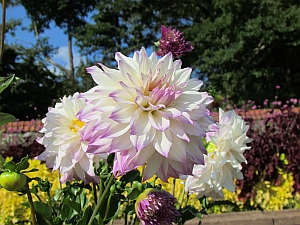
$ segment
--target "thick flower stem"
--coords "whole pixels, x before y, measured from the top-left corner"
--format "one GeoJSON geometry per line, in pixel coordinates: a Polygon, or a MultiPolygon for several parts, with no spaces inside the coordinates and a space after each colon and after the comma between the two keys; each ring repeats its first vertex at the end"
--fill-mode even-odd
{"type": "Polygon", "coordinates": [[[106,209],[104,219],[103,218],[104,222],[107,218],[109,211],[111,199],[113,195],[112,194],[111,192],[108,199],[108,200],[106,209]]]}
{"type": "Polygon", "coordinates": [[[30,207],[31,213],[31,217],[32,225],[37,225],[36,217],[35,213],[34,206],[31,193],[29,187],[28,183],[26,183],[25,187],[28,200],[30,207]]]}
{"type": "Polygon", "coordinates": [[[112,185],[114,181],[114,176],[115,175],[111,174],[108,182],[102,195],[99,195],[99,198],[97,204],[89,221],[88,225],[92,225],[93,221],[101,206],[105,198],[110,190],[110,188],[112,185]]]}
{"type": "Polygon", "coordinates": [[[96,184],[93,183],[93,193],[95,204],[97,204],[97,194],[96,191],[97,193],[97,188],[96,184]]]}

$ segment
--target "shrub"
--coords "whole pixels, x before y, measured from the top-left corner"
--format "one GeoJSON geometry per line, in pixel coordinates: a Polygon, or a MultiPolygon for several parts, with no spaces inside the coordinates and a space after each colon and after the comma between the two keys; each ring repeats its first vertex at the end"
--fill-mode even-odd
{"type": "MultiPolygon", "coordinates": [[[[7,191],[2,187],[0,190],[0,196],[2,196],[2,199],[0,203],[0,224],[6,225],[17,224],[24,225],[31,224],[30,219],[30,210],[26,207],[21,204],[28,201],[26,195],[19,196],[17,192],[11,192],[7,191]]],[[[43,164],[38,160],[29,160],[30,165],[29,169],[35,168],[39,171],[28,174],[29,177],[39,177],[43,179],[47,178],[53,185],[51,191],[51,195],[54,196],[55,194],[55,190],[59,188],[59,180],[57,172],[53,172],[47,168],[45,164],[43,164]]],[[[45,203],[47,198],[46,193],[39,193],[39,195],[45,203]]],[[[33,194],[34,201],[38,200],[33,194]]]]}
{"type": "Polygon", "coordinates": [[[0,146],[0,154],[3,158],[12,157],[14,162],[18,162],[24,157],[28,154],[28,157],[32,159],[40,154],[45,150],[44,146],[36,142],[36,137],[37,133],[33,132],[27,132],[25,133],[3,133],[2,136],[2,140],[0,146]]]}
{"type": "Polygon", "coordinates": [[[251,145],[251,150],[244,153],[248,163],[244,165],[242,171],[244,175],[244,180],[237,181],[237,186],[241,191],[239,195],[241,200],[246,201],[254,198],[255,195],[253,187],[258,183],[267,181],[276,186],[280,185],[283,179],[279,171],[284,170],[288,173],[292,174],[294,182],[292,192],[294,193],[300,191],[300,175],[299,170],[300,150],[299,135],[300,137],[300,114],[291,107],[285,107],[283,108],[270,110],[267,115],[262,115],[263,118],[258,120],[250,118],[246,118],[250,126],[248,133],[248,137],[253,138],[251,145]]]}

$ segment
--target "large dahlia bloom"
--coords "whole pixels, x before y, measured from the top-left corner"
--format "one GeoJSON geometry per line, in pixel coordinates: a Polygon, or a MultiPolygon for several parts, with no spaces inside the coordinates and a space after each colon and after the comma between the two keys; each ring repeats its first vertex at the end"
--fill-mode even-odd
{"type": "Polygon", "coordinates": [[[115,175],[120,175],[146,164],[143,175],[145,180],[150,178],[155,174],[166,182],[169,177],[179,177],[179,174],[191,174],[194,163],[203,165],[203,155],[206,151],[201,140],[204,136],[208,125],[212,123],[209,116],[209,112],[206,108],[214,99],[205,92],[198,92],[203,82],[196,79],[190,80],[191,68],[181,68],[181,60],[173,61],[171,52],[159,59],[155,52],[149,57],[143,47],[140,51],[135,52],[132,58],[127,57],[120,53],[116,53],[116,59],[118,63],[118,69],[110,69],[101,64],[101,68],[94,66],[87,69],[98,85],[82,95],[89,102],[87,110],[83,109],[79,119],[88,123],[94,123],[92,132],[98,132],[98,136],[93,134],[87,151],[93,153],[115,153],[115,159],[113,171],[115,175]]]}
{"type": "Polygon", "coordinates": [[[63,184],[67,181],[73,181],[73,178],[77,180],[82,180],[86,183],[92,182],[97,183],[99,182],[99,178],[94,173],[93,163],[98,163],[101,158],[106,158],[107,154],[100,155],[98,154],[91,154],[86,152],[89,143],[81,138],[81,133],[82,129],[85,125],[85,123],[78,119],[77,114],[86,104],[85,99],[79,98],[79,93],[75,93],[73,96],[63,97],[61,102],[56,104],[54,108],[49,108],[48,112],[42,121],[44,125],[40,132],[44,134],[43,137],[38,138],[37,141],[41,144],[45,146],[45,151],[36,158],[40,160],[45,161],[48,168],[53,168],[53,170],[57,170],[62,174],[61,181],[63,184]]]}
{"type": "Polygon", "coordinates": [[[176,198],[169,193],[165,191],[152,188],[147,188],[144,192],[140,194],[135,204],[135,210],[138,217],[142,222],[143,225],[171,225],[177,221],[177,219],[181,214],[176,210],[175,203],[177,202],[176,198]]]}
{"type": "Polygon", "coordinates": [[[190,193],[196,193],[198,197],[206,196],[210,196],[214,198],[223,198],[222,188],[225,188],[230,191],[234,192],[235,190],[234,179],[243,179],[243,175],[240,170],[242,169],[241,163],[247,161],[243,155],[244,151],[251,148],[246,145],[253,140],[246,136],[249,127],[242,118],[233,111],[224,112],[221,108],[219,111],[219,122],[209,126],[210,131],[207,137],[208,145],[207,147],[208,155],[205,155],[205,161],[204,165],[195,165],[193,171],[193,176],[188,176],[185,183],[185,189],[190,193]]]}

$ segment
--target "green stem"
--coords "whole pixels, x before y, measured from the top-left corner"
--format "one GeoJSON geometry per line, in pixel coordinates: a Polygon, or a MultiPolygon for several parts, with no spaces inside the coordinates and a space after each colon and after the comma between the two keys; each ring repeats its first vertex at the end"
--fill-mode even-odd
{"type": "Polygon", "coordinates": [[[97,194],[96,191],[97,193],[97,188],[96,184],[93,183],[93,194],[95,203],[97,206],[97,194]]]}
{"type": "Polygon", "coordinates": [[[39,194],[38,196],[35,192],[34,194],[39,201],[42,202],[42,200],[39,196],[39,194]]]}
{"type": "Polygon", "coordinates": [[[110,223],[108,224],[113,225],[114,221],[114,219],[111,219],[110,223]]]}
{"type": "Polygon", "coordinates": [[[26,183],[25,187],[28,200],[30,206],[31,214],[32,225],[37,225],[36,217],[35,213],[34,206],[31,193],[29,187],[28,183],[26,183]]]}
{"type": "MultiPolygon", "coordinates": [[[[88,225],[92,225],[93,221],[101,206],[105,198],[110,190],[110,188],[112,185],[114,181],[114,176],[115,175],[111,174],[107,185],[105,188],[105,189],[102,195],[99,195],[99,198],[97,204],[89,221],[88,225]]],[[[100,184],[101,182],[102,178],[101,180],[100,178],[100,184]]],[[[100,189],[101,191],[101,186],[100,189]]]]}
{"type": "Polygon", "coordinates": [[[104,222],[107,218],[109,211],[111,199],[113,195],[112,194],[111,192],[108,199],[106,210],[105,213],[105,215],[103,220],[104,222]]]}
{"type": "Polygon", "coordinates": [[[52,209],[51,200],[50,191],[47,191],[48,200],[48,204],[51,210],[50,213],[50,224],[53,225],[53,220],[52,209]]]}
{"type": "Polygon", "coordinates": [[[128,215],[129,214],[125,213],[124,221],[124,225],[127,225],[128,215]]]}
{"type": "Polygon", "coordinates": [[[134,219],[134,221],[133,225],[139,225],[140,223],[140,221],[138,217],[137,218],[137,214],[134,219]]]}

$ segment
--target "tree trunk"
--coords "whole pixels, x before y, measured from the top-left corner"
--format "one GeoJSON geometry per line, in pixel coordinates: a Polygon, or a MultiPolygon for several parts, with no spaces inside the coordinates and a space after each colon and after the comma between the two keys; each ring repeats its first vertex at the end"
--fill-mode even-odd
{"type": "Polygon", "coordinates": [[[68,42],[69,58],[69,62],[70,66],[69,73],[69,79],[75,79],[74,68],[73,54],[72,43],[72,34],[70,29],[70,25],[68,25],[68,33],[67,31],[68,38],[68,42]]]}
{"type": "Polygon", "coordinates": [[[4,49],[4,44],[5,32],[5,28],[6,12],[6,1],[4,0],[2,0],[2,20],[1,35],[0,52],[0,63],[2,60],[4,49]]]}

